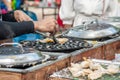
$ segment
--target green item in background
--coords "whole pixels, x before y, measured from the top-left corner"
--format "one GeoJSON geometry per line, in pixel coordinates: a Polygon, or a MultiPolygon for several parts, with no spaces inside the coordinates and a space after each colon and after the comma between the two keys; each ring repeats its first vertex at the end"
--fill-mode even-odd
{"type": "MultiPolygon", "coordinates": [[[[108,75],[108,74],[102,76],[101,78],[95,80],[120,80],[120,73],[117,74],[112,75],[108,75]]],[[[90,80],[87,78],[80,78],[84,80],[90,80]]],[[[79,80],[79,78],[73,78],[73,80],[79,80]]]]}
{"type": "Polygon", "coordinates": [[[100,78],[96,80],[120,80],[120,73],[112,75],[104,75],[100,78]]]}
{"type": "Polygon", "coordinates": [[[79,78],[75,78],[72,80],[79,80],[79,78]]]}
{"type": "Polygon", "coordinates": [[[14,4],[16,4],[16,0],[13,0],[12,3],[12,8],[15,10],[16,9],[16,5],[14,4]]]}

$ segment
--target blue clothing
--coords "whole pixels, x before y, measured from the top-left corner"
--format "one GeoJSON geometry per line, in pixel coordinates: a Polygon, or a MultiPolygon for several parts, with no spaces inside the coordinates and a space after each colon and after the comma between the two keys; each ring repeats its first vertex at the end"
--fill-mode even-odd
{"type": "Polygon", "coordinates": [[[6,9],[7,11],[7,8],[3,2],[1,1],[0,5],[1,9],[6,9]]]}
{"type": "Polygon", "coordinates": [[[33,33],[29,33],[31,34],[25,34],[14,38],[13,41],[14,42],[19,42],[25,40],[26,42],[26,40],[30,41],[34,41],[38,39],[43,39],[43,36],[39,34],[35,33],[37,34],[33,33]]]}
{"type": "MultiPolygon", "coordinates": [[[[25,40],[31,40],[29,41],[33,40],[33,41],[37,39],[42,39],[44,37],[41,35],[36,33],[33,33],[29,34],[25,34],[17,37],[13,39],[13,42],[19,42],[25,40]]],[[[29,18],[30,16],[35,22],[37,19],[37,18],[35,14],[35,13],[28,11],[24,11],[28,16],[29,14],[29,18]]]]}
{"type": "Polygon", "coordinates": [[[3,9],[4,10],[6,14],[7,12],[7,8],[5,4],[4,5],[3,1],[0,1],[0,7],[1,13],[3,9]]]}

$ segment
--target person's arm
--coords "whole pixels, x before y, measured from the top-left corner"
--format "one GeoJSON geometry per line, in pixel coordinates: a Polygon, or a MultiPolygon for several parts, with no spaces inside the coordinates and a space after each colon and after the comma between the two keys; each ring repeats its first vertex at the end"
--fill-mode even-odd
{"type": "Polygon", "coordinates": [[[32,19],[26,14],[22,11],[20,10],[14,10],[16,11],[12,11],[5,14],[2,14],[2,17],[3,21],[9,21],[14,22],[19,21],[17,22],[26,21],[32,21],[32,19]]]}
{"type": "Polygon", "coordinates": [[[2,14],[2,20],[4,21],[17,22],[17,21],[14,16],[14,11],[12,11],[5,14],[2,14]]]}
{"type": "Polygon", "coordinates": [[[74,0],[61,0],[61,5],[59,14],[61,19],[62,19],[63,23],[64,24],[68,25],[72,25],[73,24],[73,20],[75,16],[74,6],[73,3],[74,5],[74,0]]]}
{"type": "Polygon", "coordinates": [[[0,21],[0,40],[5,39],[11,38],[24,34],[31,33],[35,31],[46,32],[52,32],[56,29],[55,25],[56,27],[56,20],[55,19],[50,17],[51,18],[46,18],[40,21],[31,21],[17,22],[12,22],[0,21]]]}
{"type": "Polygon", "coordinates": [[[7,22],[4,21],[0,22],[0,39],[6,39],[15,37],[23,34],[30,33],[34,32],[34,26],[33,22],[29,21],[30,22],[18,22],[20,23],[16,22],[7,22]]]}

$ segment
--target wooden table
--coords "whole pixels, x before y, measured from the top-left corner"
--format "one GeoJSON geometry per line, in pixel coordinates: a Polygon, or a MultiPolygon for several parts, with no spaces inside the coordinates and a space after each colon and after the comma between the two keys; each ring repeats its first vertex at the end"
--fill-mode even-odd
{"type": "MultiPolygon", "coordinates": [[[[82,60],[82,57],[89,57],[98,59],[102,59],[111,60],[115,58],[115,53],[119,53],[117,52],[120,51],[120,37],[115,39],[114,39],[100,43],[95,45],[91,48],[87,48],[74,51],[74,52],[67,53],[61,54],[63,53],[58,53],[61,57],[60,56],[57,60],[49,62],[48,62],[41,64],[36,65],[28,68],[23,69],[11,68],[0,68],[0,80],[48,80],[49,78],[49,75],[55,72],[56,71],[60,70],[69,66],[70,66],[71,61],[72,62],[78,62],[82,60]]],[[[59,80],[58,78],[56,79],[49,79],[51,80],[59,80]]],[[[54,55],[57,53],[52,52],[53,55],[54,53],[54,55]]],[[[3,41],[1,41],[1,42],[5,42],[3,41]]],[[[60,79],[63,80],[65,79],[60,79]]],[[[6,42],[6,39],[5,41],[6,42]]]]}

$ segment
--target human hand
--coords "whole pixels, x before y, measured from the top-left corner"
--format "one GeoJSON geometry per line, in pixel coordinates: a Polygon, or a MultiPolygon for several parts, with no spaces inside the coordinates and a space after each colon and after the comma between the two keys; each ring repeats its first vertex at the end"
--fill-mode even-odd
{"type": "Polygon", "coordinates": [[[56,27],[56,20],[54,18],[50,17],[48,18],[46,18],[40,21],[34,21],[35,30],[42,32],[53,32],[57,30],[56,27]]]}
{"type": "Polygon", "coordinates": [[[64,27],[65,31],[66,30],[72,27],[73,26],[69,24],[65,24],[64,27]]]}
{"type": "Polygon", "coordinates": [[[32,19],[26,14],[22,11],[20,10],[16,10],[14,13],[14,15],[15,19],[19,22],[26,21],[32,21],[32,19]]]}

